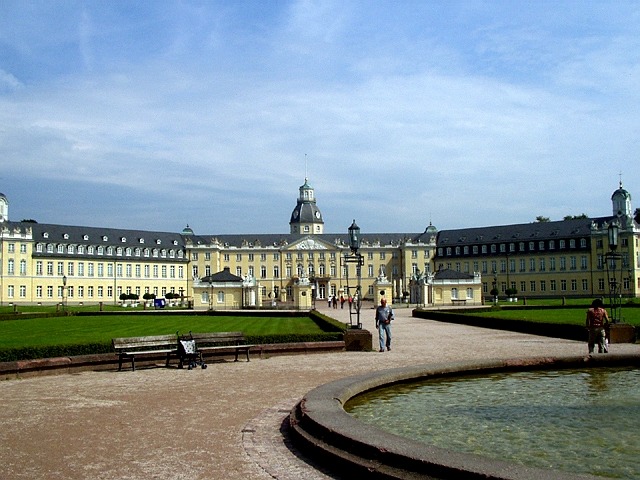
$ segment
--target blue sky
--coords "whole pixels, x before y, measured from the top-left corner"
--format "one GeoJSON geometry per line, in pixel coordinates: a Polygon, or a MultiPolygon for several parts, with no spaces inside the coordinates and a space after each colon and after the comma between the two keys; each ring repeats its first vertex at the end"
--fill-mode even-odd
{"type": "Polygon", "coordinates": [[[612,194],[621,178],[634,201],[640,190],[637,164],[640,140],[640,3],[620,1],[204,1],[47,1],[3,0],[0,4],[0,191],[9,198],[11,220],[29,219],[50,223],[180,232],[187,223],[199,234],[248,233],[284,233],[306,173],[315,190],[327,233],[344,233],[355,217],[363,232],[422,232],[430,222],[443,229],[532,222],[540,215],[559,221],[566,215],[610,215],[612,194]]]}

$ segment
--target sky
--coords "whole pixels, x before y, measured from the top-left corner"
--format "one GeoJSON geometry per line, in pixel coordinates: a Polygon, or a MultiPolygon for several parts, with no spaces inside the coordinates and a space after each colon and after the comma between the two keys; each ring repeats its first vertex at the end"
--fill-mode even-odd
{"type": "Polygon", "coordinates": [[[290,217],[306,175],[325,220],[325,233],[345,233],[354,218],[363,232],[422,232],[431,223],[440,230],[533,222],[539,215],[560,221],[567,215],[610,216],[612,194],[622,181],[636,209],[640,188],[638,165],[640,135],[640,1],[427,1],[397,0],[203,1],[1,0],[0,5],[0,190],[8,199],[10,220],[34,219],[40,223],[180,232],[187,224],[198,234],[288,233],[290,217]]]}

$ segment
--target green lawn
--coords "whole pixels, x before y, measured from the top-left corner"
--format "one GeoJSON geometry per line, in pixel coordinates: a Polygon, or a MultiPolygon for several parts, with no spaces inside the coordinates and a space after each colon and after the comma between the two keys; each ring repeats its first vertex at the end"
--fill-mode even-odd
{"type": "MultiPolygon", "coordinates": [[[[524,310],[502,309],[493,309],[482,312],[474,312],[469,315],[482,316],[504,319],[509,319],[524,320],[534,322],[542,322],[564,324],[570,324],[585,325],[586,308],[558,308],[556,309],[528,309],[524,310]]],[[[623,322],[636,326],[640,326],[640,308],[624,308],[624,305],[621,311],[623,322]]],[[[611,313],[607,308],[609,315],[611,313]]]]}
{"type": "Polygon", "coordinates": [[[247,336],[291,335],[320,334],[324,331],[308,317],[261,317],[173,315],[110,315],[108,316],[74,316],[47,318],[21,319],[0,321],[0,350],[11,348],[32,347],[52,345],[68,345],[94,343],[110,343],[112,338],[119,337],[174,334],[179,330],[182,335],[190,332],[241,331],[247,336]]]}

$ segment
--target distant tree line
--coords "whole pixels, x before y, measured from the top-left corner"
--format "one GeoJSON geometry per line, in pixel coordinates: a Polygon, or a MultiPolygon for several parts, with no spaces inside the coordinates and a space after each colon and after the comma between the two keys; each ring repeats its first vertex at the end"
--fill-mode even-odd
{"type": "MultiPolygon", "coordinates": [[[[567,215],[562,219],[565,220],[586,219],[590,218],[587,214],[583,213],[579,215],[567,215]]],[[[551,221],[549,217],[542,216],[538,216],[534,219],[536,223],[546,223],[551,221]]]]}

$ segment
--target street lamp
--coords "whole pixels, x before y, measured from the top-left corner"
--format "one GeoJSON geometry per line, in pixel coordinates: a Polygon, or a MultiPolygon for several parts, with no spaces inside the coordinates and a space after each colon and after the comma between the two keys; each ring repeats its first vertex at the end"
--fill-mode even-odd
{"type": "Polygon", "coordinates": [[[66,310],[66,300],[67,280],[67,276],[65,275],[64,274],[62,278],[63,284],[63,292],[62,304],[63,312],[67,311],[66,310]]]}
{"type": "Polygon", "coordinates": [[[355,222],[355,219],[354,219],[351,226],[348,228],[349,236],[349,245],[352,253],[357,255],[360,245],[360,229],[355,222]]]}
{"type": "Polygon", "coordinates": [[[497,271],[495,268],[492,273],[493,273],[493,278],[492,289],[490,293],[493,297],[493,301],[494,305],[497,305],[498,301],[498,295],[499,293],[498,288],[498,284],[497,271]]]}
{"type": "MultiPolygon", "coordinates": [[[[359,253],[360,243],[360,230],[354,219],[348,230],[350,253],[345,253],[344,257],[344,261],[347,265],[351,263],[356,264],[357,280],[357,285],[355,289],[355,293],[352,297],[352,302],[349,303],[350,317],[350,324],[351,328],[362,329],[362,324],[360,320],[360,314],[362,297],[361,290],[361,268],[364,263],[364,256],[359,253]],[[354,322],[355,315],[355,324],[354,322]]],[[[350,296],[348,268],[347,270],[346,283],[347,292],[350,296]]]]}
{"type": "Polygon", "coordinates": [[[609,296],[611,316],[612,323],[617,323],[622,320],[621,314],[622,296],[622,278],[623,274],[622,255],[617,252],[619,241],[619,236],[620,226],[617,220],[613,220],[609,225],[607,229],[609,251],[605,255],[607,277],[609,288],[609,296]],[[618,270],[618,261],[621,267],[618,270]]]}

